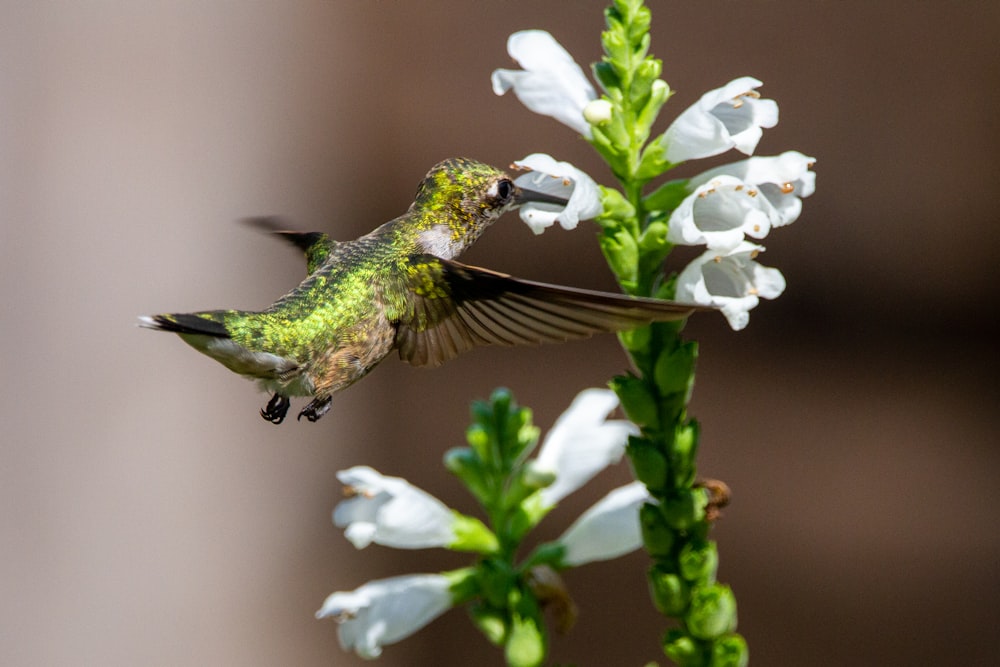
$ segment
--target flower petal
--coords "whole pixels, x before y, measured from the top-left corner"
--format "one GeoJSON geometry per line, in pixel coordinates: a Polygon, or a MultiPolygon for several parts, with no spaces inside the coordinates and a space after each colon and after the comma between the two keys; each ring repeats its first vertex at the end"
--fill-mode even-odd
{"type": "Polygon", "coordinates": [[[696,187],[673,212],[668,222],[668,239],[671,243],[687,245],[705,244],[711,249],[725,251],[733,249],[748,236],[759,238],[766,236],[772,226],[780,222],[780,216],[766,197],[761,196],[758,188],[748,184],[734,176],[719,175],[696,187]]]}
{"type": "Polygon", "coordinates": [[[754,157],[708,170],[689,180],[688,188],[693,190],[707,182],[724,175],[735,177],[752,186],[756,186],[776,210],[778,217],[773,226],[783,226],[795,221],[800,214],[802,205],[801,198],[811,195],[815,190],[815,173],[810,170],[816,160],[797,151],[787,151],[777,156],[754,157]]]}
{"type": "Polygon", "coordinates": [[[512,89],[520,101],[532,111],[555,118],[588,138],[592,135],[590,126],[583,116],[583,110],[587,103],[596,98],[596,93],[580,67],[571,56],[548,32],[540,30],[527,30],[513,33],[508,40],[507,49],[511,57],[520,64],[523,70],[498,69],[493,72],[491,79],[494,92],[499,96],[512,89]]]}
{"type": "Polygon", "coordinates": [[[554,482],[539,492],[543,507],[552,507],[563,498],[582,486],[607,466],[620,460],[629,436],[638,433],[637,427],[630,422],[622,420],[606,420],[607,415],[617,407],[619,400],[613,391],[595,388],[582,391],[574,400],[570,407],[560,416],[545,438],[533,467],[541,471],[556,474],[554,482]]]}
{"type": "Polygon", "coordinates": [[[778,106],[773,100],[761,99],[754,89],[762,85],[762,81],[749,77],[741,77],[720,88],[705,93],[699,101],[680,114],[660,139],[666,150],[666,159],[673,163],[720,154],[734,147],[746,154],[752,154],[762,135],[762,128],[776,125],[778,118],[778,106]]]}
{"type": "Polygon", "coordinates": [[[785,290],[785,280],[779,270],[760,265],[753,259],[765,248],[748,242],[742,242],[736,247],[726,252],[710,250],[697,258],[682,270],[677,280],[676,298],[681,301],[687,301],[719,307],[733,330],[742,330],[749,322],[749,311],[758,305],[760,297],[774,299],[785,290]]]}
{"type": "Polygon", "coordinates": [[[528,171],[515,179],[516,185],[567,199],[568,203],[563,208],[557,205],[532,202],[521,205],[519,215],[535,234],[540,234],[556,221],[566,230],[574,229],[580,220],[592,219],[602,212],[600,191],[596,183],[584,172],[567,162],[558,161],[546,154],[534,153],[512,163],[516,169],[528,171]]]}
{"type": "Polygon", "coordinates": [[[564,565],[571,566],[619,557],[637,549],[643,544],[638,512],[640,506],[651,498],[645,486],[640,482],[633,482],[612,491],[581,515],[558,540],[566,548],[562,560],[564,565]]]}

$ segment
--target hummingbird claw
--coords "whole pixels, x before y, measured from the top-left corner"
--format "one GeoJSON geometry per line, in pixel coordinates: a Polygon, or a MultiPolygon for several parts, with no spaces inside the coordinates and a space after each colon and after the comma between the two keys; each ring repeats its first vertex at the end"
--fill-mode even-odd
{"type": "Polygon", "coordinates": [[[301,420],[304,415],[309,422],[315,422],[328,412],[331,406],[332,401],[332,397],[328,396],[323,398],[317,398],[310,402],[297,416],[297,420],[301,420]]]}
{"type": "Polygon", "coordinates": [[[290,407],[290,400],[285,396],[275,393],[267,404],[265,408],[261,409],[260,414],[266,420],[274,424],[278,424],[282,423],[290,407]]]}

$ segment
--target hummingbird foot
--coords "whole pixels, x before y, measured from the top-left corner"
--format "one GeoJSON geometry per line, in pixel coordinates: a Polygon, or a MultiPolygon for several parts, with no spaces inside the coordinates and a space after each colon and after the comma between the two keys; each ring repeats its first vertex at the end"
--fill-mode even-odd
{"type": "Polygon", "coordinates": [[[328,412],[331,406],[332,401],[332,397],[328,397],[316,398],[307,405],[297,416],[297,420],[301,420],[302,417],[306,417],[308,421],[315,422],[328,412]]]}
{"type": "Polygon", "coordinates": [[[286,416],[291,403],[288,397],[275,393],[264,408],[260,412],[261,416],[266,420],[274,424],[278,424],[282,423],[286,416]]]}

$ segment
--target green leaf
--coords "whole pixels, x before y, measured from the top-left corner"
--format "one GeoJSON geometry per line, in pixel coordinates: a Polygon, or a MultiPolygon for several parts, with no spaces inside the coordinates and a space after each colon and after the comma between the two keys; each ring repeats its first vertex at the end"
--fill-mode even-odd
{"type": "Polygon", "coordinates": [[[643,199],[643,205],[648,210],[666,211],[670,212],[677,208],[683,199],[687,197],[690,193],[687,188],[688,179],[681,179],[666,182],[643,199]]]}

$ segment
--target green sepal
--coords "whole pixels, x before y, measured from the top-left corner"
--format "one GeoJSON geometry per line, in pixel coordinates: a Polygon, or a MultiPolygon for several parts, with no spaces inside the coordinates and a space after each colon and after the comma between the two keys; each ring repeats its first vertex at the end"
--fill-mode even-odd
{"type": "Polygon", "coordinates": [[[654,379],[657,386],[663,394],[678,394],[682,396],[685,403],[689,400],[694,380],[694,368],[697,357],[697,343],[693,341],[687,341],[661,353],[656,362],[654,369],[654,379]]]}
{"type": "Polygon", "coordinates": [[[534,667],[541,664],[545,658],[546,648],[545,636],[540,629],[536,619],[532,617],[524,617],[516,613],[511,616],[511,624],[505,644],[505,656],[507,663],[510,667],[534,667]]]}
{"type": "Polygon", "coordinates": [[[636,212],[634,207],[618,189],[603,186],[599,186],[601,194],[602,211],[595,219],[602,227],[617,226],[629,222],[634,223],[636,212]]]}
{"type": "Polygon", "coordinates": [[[696,588],[692,591],[690,607],[685,617],[688,630],[695,637],[702,639],[714,639],[734,631],[737,623],[736,612],[736,601],[732,590],[727,586],[718,583],[696,588]]]}
{"type": "Polygon", "coordinates": [[[461,513],[452,509],[454,518],[452,528],[455,534],[455,540],[447,547],[453,550],[487,554],[496,553],[499,549],[499,541],[495,534],[480,520],[461,513]]]}
{"type": "Polygon", "coordinates": [[[648,138],[650,130],[658,117],[659,113],[663,106],[672,94],[668,84],[661,79],[655,79],[650,86],[650,94],[648,99],[642,107],[640,107],[635,123],[638,133],[642,136],[644,140],[648,138]]]}
{"type": "Polygon", "coordinates": [[[635,478],[654,492],[664,489],[667,483],[669,467],[666,456],[657,444],[648,439],[633,435],[629,437],[626,450],[635,478]]]}
{"type": "Polygon", "coordinates": [[[744,638],[736,633],[721,638],[713,643],[710,667],[747,667],[749,660],[749,652],[747,644],[744,638]]]}
{"type": "Polygon", "coordinates": [[[640,524],[646,551],[653,557],[667,557],[671,552],[674,545],[674,533],[666,523],[658,506],[652,503],[645,503],[640,509],[640,524]]]}
{"type": "Polygon", "coordinates": [[[667,523],[676,530],[685,531],[702,522],[705,516],[705,510],[708,500],[708,496],[705,489],[682,489],[672,496],[661,501],[661,510],[667,523]]]}
{"type": "Polygon", "coordinates": [[[547,646],[546,636],[541,627],[541,611],[533,594],[516,586],[510,590],[507,603],[510,614],[510,629],[505,645],[505,655],[508,665],[515,667],[533,667],[541,664],[545,657],[547,646]]]}
{"type": "Polygon", "coordinates": [[[491,491],[487,479],[487,473],[484,468],[482,459],[473,449],[461,447],[448,450],[444,456],[444,465],[450,472],[458,477],[474,497],[484,504],[491,498],[491,491]]]}
{"type": "Polygon", "coordinates": [[[629,93],[633,109],[642,110],[649,101],[653,82],[658,79],[662,71],[662,62],[656,59],[649,58],[642,61],[635,69],[631,87],[629,93]]]}
{"type": "Polygon", "coordinates": [[[623,285],[635,285],[637,277],[637,271],[639,252],[635,239],[627,230],[620,228],[605,228],[599,236],[599,243],[602,251],[610,267],[623,285]]]}
{"type": "Polygon", "coordinates": [[[688,608],[691,592],[690,585],[680,576],[676,573],[667,571],[662,565],[653,565],[648,572],[648,580],[654,605],[661,614],[678,617],[688,608]]]}
{"type": "Polygon", "coordinates": [[[488,425],[476,422],[470,425],[466,430],[466,440],[477,457],[481,460],[485,461],[491,458],[490,448],[491,440],[491,433],[488,425]]]}
{"type": "Polygon", "coordinates": [[[613,378],[609,384],[610,388],[618,395],[622,407],[629,419],[641,427],[651,429],[656,429],[660,427],[656,401],[643,380],[633,375],[621,375],[613,378]]]}
{"type": "Polygon", "coordinates": [[[485,636],[493,644],[499,646],[506,641],[509,629],[507,623],[506,615],[500,611],[487,605],[481,604],[474,604],[469,606],[469,614],[473,623],[485,636]]]}
{"type": "Polygon", "coordinates": [[[717,546],[714,541],[703,541],[699,540],[686,543],[678,555],[677,561],[680,574],[688,581],[695,583],[714,583],[718,565],[718,555],[717,546]]]}
{"type": "Polygon", "coordinates": [[[595,77],[603,89],[614,102],[615,99],[613,92],[617,92],[619,100],[621,97],[621,80],[612,64],[606,60],[603,60],[592,65],[592,70],[595,77]]]}
{"type": "Polygon", "coordinates": [[[668,658],[681,667],[708,667],[708,663],[703,646],[696,640],[679,629],[671,629],[665,636],[663,649],[668,658]]]}
{"type": "Polygon", "coordinates": [[[547,565],[557,570],[565,569],[566,567],[564,560],[566,549],[562,543],[558,542],[548,542],[539,545],[535,548],[520,566],[522,571],[526,571],[538,565],[547,565]]]}
{"type": "Polygon", "coordinates": [[[645,275],[658,273],[666,257],[674,246],[667,239],[668,227],[665,221],[659,220],[652,220],[645,228],[639,238],[638,244],[640,251],[640,273],[645,275]]]}
{"type": "Polygon", "coordinates": [[[649,346],[652,334],[652,328],[649,326],[643,326],[629,331],[619,332],[618,336],[622,344],[633,357],[644,354],[647,350],[649,346]]]}
{"type": "Polygon", "coordinates": [[[687,187],[689,179],[677,179],[665,183],[657,188],[643,199],[643,204],[646,209],[652,211],[672,211],[678,207],[685,197],[691,194],[687,187]]]}
{"type": "Polygon", "coordinates": [[[675,429],[673,445],[670,449],[670,463],[673,485],[680,488],[688,488],[693,484],[696,474],[696,459],[699,433],[700,429],[698,422],[691,420],[686,424],[675,429]]]}
{"type": "Polygon", "coordinates": [[[642,182],[646,182],[655,178],[670,169],[672,165],[665,158],[666,150],[661,142],[650,142],[641,153],[639,165],[635,172],[635,179],[642,182]]]}
{"type": "Polygon", "coordinates": [[[500,558],[488,557],[480,562],[477,569],[479,586],[482,597],[488,604],[496,608],[506,608],[508,599],[511,591],[516,588],[517,576],[511,566],[500,558]]]}

